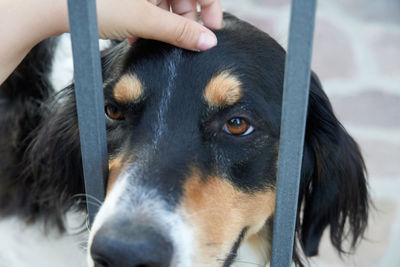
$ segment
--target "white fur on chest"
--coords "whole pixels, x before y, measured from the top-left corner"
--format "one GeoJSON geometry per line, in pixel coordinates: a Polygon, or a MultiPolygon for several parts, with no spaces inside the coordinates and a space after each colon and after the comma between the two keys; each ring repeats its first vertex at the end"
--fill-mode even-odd
{"type": "Polygon", "coordinates": [[[266,253],[268,249],[269,248],[263,247],[254,247],[253,245],[246,241],[240,247],[238,251],[238,254],[233,264],[232,263],[232,267],[238,267],[259,266],[263,267],[266,266],[270,266],[266,263],[268,257],[266,253]]]}
{"type": "Polygon", "coordinates": [[[70,213],[67,217],[67,233],[60,235],[56,229],[45,229],[49,232],[45,234],[43,223],[36,223],[28,226],[17,217],[12,217],[6,218],[0,221],[0,267],[7,267],[87,267],[85,246],[87,238],[87,231],[77,234],[83,227],[79,227],[84,219],[83,214],[70,213]]]}
{"type": "MultiPolygon", "coordinates": [[[[73,63],[72,48],[71,43],[70,34],[66,33],[58,37],[58,41],[55,49],[53,58],[51,71],[49,75],[50,82],[56,92],[57,92],[69,85],[73,80],[73,63]]],[[[111,46],[111,42],[108,40],[99,40],[99,45],[101,51],[111,46]]]]}

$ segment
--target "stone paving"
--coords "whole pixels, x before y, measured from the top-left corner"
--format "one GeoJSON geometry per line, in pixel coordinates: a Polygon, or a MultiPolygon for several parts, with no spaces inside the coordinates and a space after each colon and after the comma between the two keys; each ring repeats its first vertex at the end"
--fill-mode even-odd
{"type": "MultiPolygon", "coordinates": [[[[354,255],[340,259],[331,247],[326,234],[320,249],[320,255],[310,262],[310,266],[330,267],[349,266],[357,266],[400,267],[400,117],[400,0],[320,0],[318,4],[312,65],[313,69],[319,76],[339,118],[349,132],[359,143],[367,165],[371,193],[375,208],[371,215],[365,240],[360,245],[354,255]]],[[[224,9],[264,30],[286,48],[290,8],[290,0],[223,0],[224,9]]]]}

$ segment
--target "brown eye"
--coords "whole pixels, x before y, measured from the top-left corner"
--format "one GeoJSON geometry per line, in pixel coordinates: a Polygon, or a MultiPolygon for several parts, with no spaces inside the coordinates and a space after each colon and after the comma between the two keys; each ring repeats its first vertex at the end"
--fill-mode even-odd
{"type": "Polygon", "coordinates": [[[119,120],[123,119],[123,115],[122,111],[119,110],[116,106],[112,105],[107,105],[105,108],[106,115],[111,119],[114,120],[119,120]]]}
{"type": "Polygon", "coordinates": [[[229,134],[237,136],[242,136],[247,135],[253,132],[255,130],[254,129],[245,119],[241,118],[232,118],[226,122],[223,128],[223,130],[229,134]]]}

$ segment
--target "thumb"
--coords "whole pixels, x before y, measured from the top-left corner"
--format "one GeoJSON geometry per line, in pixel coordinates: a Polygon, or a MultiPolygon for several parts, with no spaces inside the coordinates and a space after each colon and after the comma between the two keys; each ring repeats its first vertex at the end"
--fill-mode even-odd
{"type": "Polygon", "coordinates": [[[206,50],[216,45],[217,43],[217,39],[214,33],[200,24],[194,21],[173,13],[167,11],[156,6],[149,4],[146,8],[148,12],[142,12],[142,25],[141,30],[137,29],[133,35],[142,37],[144,38],[157,40],[169,43],[179,47],[191,50],[200,51],[206,50]]]}

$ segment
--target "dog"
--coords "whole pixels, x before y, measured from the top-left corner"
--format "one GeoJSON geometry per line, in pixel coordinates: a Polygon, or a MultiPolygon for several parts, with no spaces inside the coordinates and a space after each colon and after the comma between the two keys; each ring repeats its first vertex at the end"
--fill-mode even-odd
{"type": "MultiPolygon", "coordinates": [[[[106,181],[106,197],[96,217],[88,239],[87,258],[89,266],[103,267],[146,266],[239,266],[244,260],[262,266],[269,262],[272,239],[285,55],[284,49],[269,35],[229,14],[224,14],[223,29],[215,31],[219,45],[202,53],[183,50],[160,42],[141,39],[131,46],[124,42],[115,43],[101,53],[109,165],[109,174],[106,181]]],[[[38,45],[1,87],[0,174],[0,210],[2,217],[16,216],[28,224],[43,221],[47,227],[57,227],[61,232],[66,230],[65,215],[72,207],[84,210],[86,198],[83,179],[79,137],[73,83],[55,94],[49,79],[56,40],[50,39],[38,45]]],[[[339,253],[345,253],[355,247],[362,238],[367,224],[369,202],[364,162],[357,144],[338,121],[316,75],[312,73],[311,80],[293,259],[296,265],[305,266],[307,257],[318,255],[318,247],[324,230],[329,227],[332,244],[339,253]],[[350,238],[350,248],[343,245],[346,238],[350,238]]]]}

